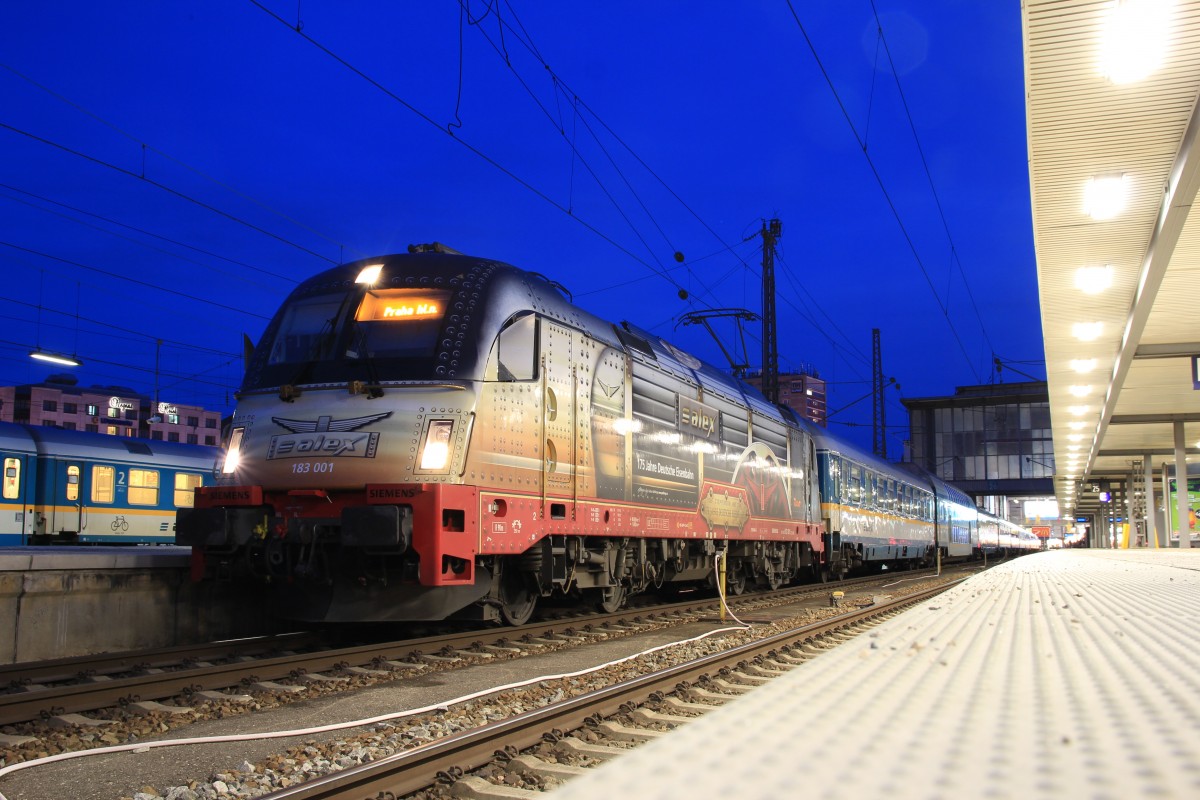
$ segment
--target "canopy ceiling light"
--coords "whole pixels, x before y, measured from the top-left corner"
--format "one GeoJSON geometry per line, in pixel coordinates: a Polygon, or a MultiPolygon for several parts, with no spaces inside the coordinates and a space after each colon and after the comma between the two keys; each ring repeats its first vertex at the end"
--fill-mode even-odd
{"type": "Polygon", "coordinates": [[[1171,0],[1123,0],[1113,4],[1106,21],[1100,51],[1100,72],[1115,84],[1126,84],[1145,78],[1161,66],[1167,48],[1172,6],[1171,0]]]}
{"type": "Polygon", "coordinates": [[[1075,284],[1078,289],[1086,294],[1097,294],[1111,287],[1113,279],[1113,267],[1107,264],[1102,266],[1086,266],[1078,268],[1075,273],[1075,284]]]}
{"type": "Polygon", "coordinates": [[[1107,220],[1116,217],[1124,208],[1128,182],[1124,174],[1119,175],[1097,176],[1088,179],[1084,188],[1084,196],[1083,211],[1094,220],[1107,220]]]}

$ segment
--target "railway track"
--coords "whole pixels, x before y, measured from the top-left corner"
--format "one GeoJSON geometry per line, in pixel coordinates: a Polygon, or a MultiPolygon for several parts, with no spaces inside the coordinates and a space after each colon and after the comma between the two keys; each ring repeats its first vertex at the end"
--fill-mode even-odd
{"type": "Polygon", "coordinates": [[[804,663],[831,637],[844,639],[949,588],[947,584],[843,614],[610,685],[595,691],[450,736],[370,763],[336,772],[267,795],[274,800],[344,800],[379,797],[400,798],[434,789],[433,795],[506,799],[521,796],[522,790],[513,783],[544,787],[580,774],[583,768],[563,761],[593,764],[609,760],[639,742],[648,741],[729,699],[804,663]]]}
{"type": "MultiPolygon", "coordinates": [[[[133,787],[158,786],[159,796],[191,797],[189,786],[203,797],[221,795],[223,782],[238,796],[257,796],[335,770],[385,758],[397,752],[414,752],[451,734],[491,727],[498,720],[523,718],[526,711],[657,672],[664,665],[765,637],[795,624],[846,610],[831,608],[830,591],[846,590],[846,608],[855,607],[830,624],[843,627],[865,611],[866,617],[887,611],[880,594],[910,593],[931,584],[934,577],[905,572],[903,587],[894,589],[898,575],[790,590],[794,605],[765,594],[734,598],[732,612],[754,625],[743,629],[718,624],[716,600],[691,603],[694,614],[679,613],[688,604],[670,604],[652,621],[644,608],[632,613],[632,619],[601,625],[533,636],[528,629],[496,629],[494,633],[524,636],[496,646],[491,656],[473,650],[426,652],[379,676],[379,681],[334,683],[318,676],[310,688],[279,703],[255,690],[253,702],[241,707],[219,703],[196,703],[196,716],[184,716],[181,725],[205,719],[195,739],[180,740],[177,722],[161,713],[142,718],[124,709],[98,714],[123,720],[109,727],[65,730],[40,722],[7,727],[4,732],[50,736],[21,746],[0,740],[4,792],[11,799],[48,800],[61,795],[59,789],[101,769],[106,790],[76,795],[88,800],[137,794],[133,787]],[[191,747],[158,761],[148,774],[124,753],[164,752],[153,748],[209,739],[222,732],[224,756],[200,747],[208,755],[197,762],[191,747]],[[354,708],[379,716],[363,720],[335,711],[313,730],[304,729],[323,717],[320,709],[354,708]],[[171,769],[170,763],[203,765],[197,769],[171,769]],[[69,760],[59,766],[37,768],[40,762],[69,760]],[[369,688],[360,698],[345,689],[369,688]],[[284,706],[297,699],[308,699],[291,710],[284,706]],[[449,686],[462,686],[458,694],[444,691],[449,686]]],[[[658,730],[678,723],[672,718],[696,713],[692,706],[715,702],[707,693],[724,695],[727,681],[742,682],[742,670],[732,669],[724,677],[688,678],[670,697],[664,683],[658,689],[662,696],[637,710],[630,706],[615,721],[596,716],[576,735],[554,734],[533,749],[546,751],[554,761],[586,764],[596,756],[572,750],[610,736],[644,738],[655,734],[625,730],[640,719],[658,730]]],[[[506,748],[511,765],[502,756],[458,785],[454,792],[476,792],[479,777],[511,784],[537,760],[508,741],[492,749],[506,748]]],[[[541,766],[523,779],[528,787],[555,782],[558,768],[541,766]]],[[[768,671],[805,654],[793,650],[767,665],[768,671]]],[[[442,797],[446,787],[439,784],[421,797],[442,797]]],[[[473,759],[455,765],[466,773],[475,768],[473,759]]],[[[949,585],[961,578],[947,573],[939,579],[949,585]]],[[[714,675],[726,665],[708,665],[714,675]]],[[[566,721],[551,725],[569,731],[566,721]]],[[[458,633],[479,638],[480,631],[458,633]]]]}
{"type": "MultiPolygon", "coordinates": [[[[296,693],[297,687],[341,677],[379,675],[390,670],[413,669],[426,665],[486,658],[546,642],[564,643],[627,634],[634,626],[661,625],[721,612],[718,597],[696,597],[682,601],[628,609],[615,613],[578,614],[529,624],[521,627],[466,630],[409,639],[344,647],[328,646],[324,638],[314,633],[299,633],[235,641],[15,665],[0,668],[0,684],[9,687],[0,696],[0,725],[51,719],[108,708],[146,708],[137,704],[178,698],[183,702],[244,698],[248,691],[296,693]]],[[[827,585],[807,585],[729,598],[729,607],[735,614],[826,595],[835,588],[840,591],[887,581],[887,576],[870,576],[827,585]]],[[[906,577],[921,577],[922,572],[905,572],[906,577]]]]}

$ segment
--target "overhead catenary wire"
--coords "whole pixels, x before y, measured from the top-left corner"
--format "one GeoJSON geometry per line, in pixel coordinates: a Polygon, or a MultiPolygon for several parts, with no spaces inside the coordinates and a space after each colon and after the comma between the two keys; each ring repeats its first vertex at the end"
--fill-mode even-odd
{"type": "Polygon", "coordinates": [[[267,321],[270,317],[258,314],[247,310],[205,299],[174,289],[144,281],[87,264],[18,245],[11,242],[0,240],[0,245],[17,251],[66,264],[82,269],[91,271],[157,291],[188,299],[193,301],[262,320],[267,321]]]}
{"type": "Polygon", "coordinates": [[[336,264],[337,260],[328,257],[224,210],[189,195],[177,189],[123,167],[6,123],[0,122],[1,128],[54,148],[97,165],[143,182],[147,184],[243,226],[249,229],[329,263],[336,264]]]}
{"type": "MultiPolygon", "coordinates": [[[[68,214],[43,207],[29,200],[0,194],[8,200],[69,221],[171,258],[209,270],[225,277],[266,288],[263,284],[256,284],[246,276],[234,271],[222,270],[202,261],[185,256],[165,248],[155,246],[131,236],[127,236],[92,223],[73,217],[68,214]]],[[[199,250],[183,243],[114,221],[96,214],[92,214],[4,184],[0,184],[0,188],[20,192],[43,201],[69,209],[75,212],[94,217],[182,247],[199,250]]],[[[294,284],[298,281],[247,265],[241,265],[294,284]]]]}
{"type": "MultiPolygon", "coordinates": [[[[637,255],[610,236],[576,214],[571,213],[566,207],[462,137],[454,134],[430,115],[415,106],[336,52],[302,30],[296,30],[289,22],[257,0],[249,0],[251,4],[286,27],[299,37],[443,134],[447,136],[553,207],[557,209],[609,244],[635,261],[654,271],[654,266],[637,255]]],[[[676,285],[667,275],[668,282],[676,285]]]]}
{"type": "Polygon", "coordinates": [[[906,118],[909,124],[924,172],[927,178],[944,231],[950,246],[952,258],[959,271],[972,308],[979,323],[980,328],[989,349],[994,349],[983,317],[978,307],[968,278],[963,266],[939,195],[905,94],[900,80],[900,76],[893,59],[874,0],[870,0],[872,12],[876,20],[879,37],[888,60],[906,118]]]}
{"type": "MultiPolygon", "coordinates": [[[[343,250],[348,247],[343,243],[269,205],[264,202],[224,181],[218,179],[194,166],[159,149],[145,142],[133,134],[21,72],[9,65],[0,62],[0,67],[79,112],[93,119],[139,146],[144,156],[147,152],[152,153],[177,165],[303,230],[319,237],[343,250]]],[[[145,179],[144,167],[141,177],[145,179]]]]}
{"type": "Polygon", "coordinates": [[[950,315],[948,307],[937,290],[912,237],[882,177],[836,87],[791,0],[785,0],[794,20],[820,71],[825,80],[875,179],[893,216],[900,228],[901,233],[943,316],[970,369],[974,372],[977,381],[982,380],[950,315]]]}

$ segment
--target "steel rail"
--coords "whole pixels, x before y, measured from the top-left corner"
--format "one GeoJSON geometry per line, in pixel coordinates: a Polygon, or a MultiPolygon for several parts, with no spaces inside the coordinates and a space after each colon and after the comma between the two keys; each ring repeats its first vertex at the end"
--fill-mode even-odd
{"type": "MultiPolygon", "coordinates": [[[[229,689],[260,681],[274,681],[353,666],[371,667],[385,661],[409,661],[421,655],[448,654],[477,647],[504,645],[561,634],[578,635],[579,631],[611,632],[627,625],[659,621],[672,616],[716,613],[721,608],[718,598],[699,597],[686,601],[599,614],[544,621],[516,628],[477,629],[421,638],[351,646],[312,653],[292,653],[204,666],[188,666],[163,672],[148,672],[100,681],[51,686],[29,691],[14,690],[0,695],[0,726],[68,713],[91,711],[143,700],[156,700],[207,690],[229,689]]],[[[809,584],[769,592],[751,593],[729,598],[730,607],[736,611],[740,605],[818,595],[837,587],[848,587],[880,581],[878,575],[826,584],[809,584]]],[[[145,664],[146,655],[118,654],[97,657],[99,664],[129,663],[130,670],[145,664]]],[[[64,662],[74,662],[73,678],[83,673],[102,672],[88,664],[89,658],[59,661],[58,675],[64,662]]],[[[195,649],[190,660],[204,661],[204,654],[219,653],[226,643],[216,643],[195,649]]],[[[11,682],[33,679],[41,665],[37,664],[25,673],[15,669],[9,672],[11,682]]],[[[167,648],[173,657],[181,659],[189,648],[167,648]]]]}
{"type": "Polygon", "coordinates": [[[550,730],[570,731],[583,725],[589,717],[615,715],[625,703],[646,701],[653,692],[671,692],[683,682],[692,682],[721,668],[886,614],[933,597],[955,584],[949,583],[800,627],[683,664],[660,670],[589,693],[463,732],[370,763],[352,767],[267,794],[265,800],[341,800],[348,798],[403,797],[431,786],[439,780],[439,773],[467,772],[485,766],[504,745],[520,750],[536,746],[550,730]]]}

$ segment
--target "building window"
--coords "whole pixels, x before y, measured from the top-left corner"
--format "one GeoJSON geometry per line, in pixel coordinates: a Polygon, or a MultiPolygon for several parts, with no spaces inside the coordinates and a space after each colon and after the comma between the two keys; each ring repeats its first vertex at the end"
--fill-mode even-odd
{"type": "Polygon", "coordinates": [[[69,403],[63,402],[63,409],[64,413],[71,414],[77,414],[77,405],[74,403],[69,403]]]}
{"type": "Polygon", "coordinates": [[[198,444],[198,436],[195,434],[187,434],[186,438],[187,444],[198,444]]]}
{"type": "Polygon", "coordinates": [[[42,401],[42,410],[44,411],[53,412],[57,411],[57,401],[47,399],[42,401]]]}
{"type": "Polygon", "coordinates": [[[134,469],[130,468],[129,473],[128,502],[132,505],[158,505],[159,472],[155,470],[134,469]]]}
{"type": "Polygon", "coordinates": [[[85,424],[85,431],[92,433],[99,433],[99,426],[95,424],[85,424]]]}
{"type": "Polygon", "coordinates": [[[163,440],[163,432],[157,429],[151,430],[151,438],[154,440],[163,440]]]}
{"type": "Polygon", "coordinates": [[[63,423],[62,427],[67,430],[73,430],[71,431],[77,430],[77,425],[74,421],[69,421],[63,423]]]}
{"type": "Polygon", "coordinates": [[[179,442],[179,434],[176,432],[169,432],[167,440],[170,442],[179,442]]]}
{"type": "Polygon", "coordinates": [[[199,424],[199,418],[195,416],[187,416],[187,425],[190,427],[197,427],[199,424]]]}
{"type": "Polygon", "coordinates": [[[179,424],[179,414],[169,413],[165,415],[166,421],[170,424],[179,424]]]}
{"type": "Polygon", "coordinates": [[[99,416],[99,410],[97,406],[92,404],[88,404],[85,411],[86,415],[96,417],[94,416],[99,416]]]}
{"type": "Polygon", "coordinates": [[[216,429],[216,419],[210,417],[205,420],[205,427],[209,429],[216,429]]]}
{"type": "Polygon", "coordinates": [[[124,420],[137,420],[137,410],[126,410],[124,413],[124,420]]]}
{"type": "Polygon", "coordinates": [[[211,436],[205,436],[205,445],[212,446],[216,446],[216,441],[215,437],[211,436]]]}

